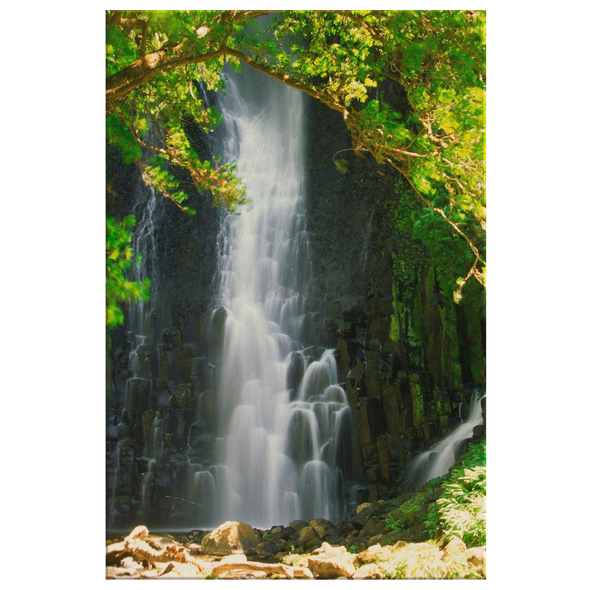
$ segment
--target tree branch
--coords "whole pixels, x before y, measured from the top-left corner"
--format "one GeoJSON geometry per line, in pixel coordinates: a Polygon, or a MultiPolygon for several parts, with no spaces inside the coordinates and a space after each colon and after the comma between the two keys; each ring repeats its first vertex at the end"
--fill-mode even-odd
{"type": "MultiPolygon", "coordinates": [[[[475,257],[474,263],[464,280],[466,282],[472,275],[485,289],[485,282],[482,273],[477,269],[477,265],[480,261],[485,267],[486,263],[481,256],[477,248],[465,233],[451,220],[447,216],[443,210],[435,207],[432,204],[414,185],[411,180],[408,173],[389,159],[386,158],[390,165],[403,175],[411,187],[421,200],[428,208],[442,217],[467,243],[475,257]]],[[[458,291],[459,295],[461,291],[462,285],[458,291]]]]}
{"type": "Polygon", "coordinates": [[[122,70],[110,76],[107,80],[106,88],[107,110],[111,107],[115,101],[123,97],[136,88],[146,83],[155,76],[166,71],[183,65],[199,63],[221,57],[228,52],[223,48],[213,52],[197,56],[168,57],[167,50],[163,49],[148,54],[134,62],[122,70]]]}
{"type": "MultiPolygon", "coordinates": [[[[221,57],[229,53],[229,49],[226,45],[228,39],[233,31],[231,24],[238,24],[275,11],[260,10],[258,11],[224,11],[219,18],[220,22],[229,25],[218,49],[210,53],[199,55],[169,57],[167,50],[163,49],[145,55],[148,22],[142,19],[134,18],[122,19],[123,11],[114,11],[107,19],[107,26],[123,26],[127,27],[138,26],[142,27],[142,41],[140,49],[140,58],[120,71],[107,78],[106,89],[107,110],[112,107],[115,101],[123,97],[155,76],[163,72],[183,65],[200,63],[221,57]]],[[[174,49],[179,50],[179,45],[174,49]]]]}
{"type": "Polygon", "coordinates": [[[346,109],[329,94],[325,92],[319,91],[314,87],[290,78],[288,74],[282,73],[256,61],[245,54],[235,49],[227,48],[226,53],[235,57],[257,70],[266,74],[278,80],[291,87],[304,92],[313,97],[319,100],[331,108],[340,112],[345,113],[346,109]]]}

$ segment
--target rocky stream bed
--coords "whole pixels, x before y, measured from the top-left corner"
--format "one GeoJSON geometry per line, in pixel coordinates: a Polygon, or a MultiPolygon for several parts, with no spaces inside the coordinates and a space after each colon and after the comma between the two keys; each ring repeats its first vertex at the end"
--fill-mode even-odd
{"type": "Polygon", "coordinates": [[[139,579],[171,578],[200,579],[389,579],[416,579],[465,578],[486,579],[486,547],[467,548],[461,539],[453,538],[444,542],[432,540],[412,542],[421,538],[421,531],[390,532],[386,530],[385,518],[392,503],[381,501],[361,504],[349,523],[334,524],[324,519],[291,522],[288,526],[276,526],[268,530],[258,530],[243,522],[226,522],[213,531],[194,530],[188,533],[171,535],[151,534],[146,526],[137,526],[125,539],[108,539],[106,547],[106,579],[128,578],[139,579]]]}

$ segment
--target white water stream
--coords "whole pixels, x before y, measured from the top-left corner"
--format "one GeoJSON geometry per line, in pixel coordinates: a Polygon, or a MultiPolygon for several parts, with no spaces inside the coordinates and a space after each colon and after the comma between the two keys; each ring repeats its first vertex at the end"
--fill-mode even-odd
{"type": "MultiPolygon", "coordinates": [[[[350,410],[344,390],[338,385],[336,361],[330,349],[319,357],[299,343],[301,327],[307,310],[305,297],[301,293],[310,272],[304,211],[304,145],[303,122],[303,95],[245,66],[243,73],[227,76],[227,94],[219,100],[223,116],[223,160],[237,160],[236,175],[244,180],[251,205],[238,216],[227,216],[219,236],[219,305],[227,311],[222,359],[217,375],[218,465],[208,471],[214,476],[208,484],[217,500],[214,512],[218,524],[227,520],[240,520],[261,528],[298,519],[325,518],[335,522],[344,516],[343,475],[340,465],[349,447],[350,410]]],[[[204,471],[195,475],[203,481],[204,471]]]]}
{"type": "Polygon", "coordinates": [[[470,403],[469,413],[465,421],[458,426],[446,437],[416,457],[409,466],[409,476],[408,491],[418,491],[422,485],[432,479],[446,474],[457,460],[457,450],[467,440],[473,437],[473,429],[477,426],[483,424],[482,408],[481,404],[486,392],[482,390],[475,390],[470,403]]]}

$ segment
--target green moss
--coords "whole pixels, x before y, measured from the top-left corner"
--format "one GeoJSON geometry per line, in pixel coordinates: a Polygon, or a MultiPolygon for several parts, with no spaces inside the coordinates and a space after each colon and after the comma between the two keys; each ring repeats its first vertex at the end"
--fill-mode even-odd
{"type": "Polygon", "coordinates": [[[474,381],[478,383],[485,383],[485,362],[483,348],[483,339],[481,329],[481,322],[485,315],[485,300],[483,296],[477,297],[473,296],[465,301],[464,311],[467,327],[467,336],[469,348],[471,364],[471,369],[474,381]]]}
{"type": "MultiPolygon", "coordinates": [[[[396,249],[392,256],[393,292],[394,299],[390,327],[390,338],[397,343],[402,343],[405,361],[417,367],[425,367],[426,358],[436,365],[432,369],[437,374],[438,358],[432,357],[433,351],[440,355],[441,379],[436,385],[453,390],[460,390],[464,380],[485,383],[485,352],[482,334],[482,320],[485,316],[485,291],[474,281],[468,281],[463,290],[461,309],[464,314],[466,326],[465,336],[461,331],[461,345],[466,347],[460,351],[455,305],[450,294],[455,287],[456,274],[449,275],[448,270],[440,261],[433,263],[432,251],[428,254],[423,243],[429,224],[416,234],[414,216],[420,208],[414,194],[405,181],[400,179],[395,185],[395,198],[385,203],[390,217],[390,229],[395,238],[396,249]],[[423,316],[425,309],[439,314],[441,325],[440,343],[438,334],[423,330],[423,316]],[[444,296],[444,301],[439,298],[439,290],[444,296]],[[461,362],[465,361],[462,371],[461,362]]],[[[440,229],[444,238],[448,232],[448,228],[443,223],[440,229]]],[[[451,258],[460,254],[453,249],[450,253],[451,258]]],[[[434,225],[440,224],[435,215],[434,225]]],[[[447,263],[453,267],[454,261],[447,263]]],[[[432,241],[432,235],[427,238],[432,241]]]]}
{"type": "Polygon", "coordinates": [[[410,323],[412,327],[411,334],[409,330],[408,338],[410,346],[415,347],[417,351],[412,360],[415,364],[421,366],[423,365],[422,352],[423,347],[422,330],[422,304],[418,292],[413,292],[413,312],[410,323]]]}
{"type": "Polygon", "coordinates": [[[434,397],[436,408],[436,412],[438,416],[449,416],[451,413],[451,406],[449,398],[447,395],[441,395],[437,392],[434,397]]]}
{"type": "MultiPolygon", "coordinates": [[[[402,289],[393,280],[392,288],[393,302],[392,300],[393,314],[391,315],[390,332],[390,337],[395,342],[403,342],[403,327],[404,311],[405,307],[402,301],[402,295],[403,297],[402,289]]],[[[391,255],[395,258],[395,255],[391,255]]]]}
{"type": "Polygon", "coordinates": [[[411,375],[410,378],[409,385],[412,402],[412,414],[414,427],[418,427],[421,426],[424,420],[424,392],[419,379],[413,380],[419,375],[411,375]]]}
{"type": "Polygon", "coordinates": [[[456,390],[460,389],[461,385],[461,368],[459,358],[459,353],[457,329],[454,309],[449,306],[451,305],[447,305],[441,308],[440,316],[442,324],[442,341],[442,359],[445,375],[446,384],[449,389],[456,390]]]}
{"type": "Polygon", "coordinates": [[[431,265],[428,270],[425,281],[425,294],[427,299],[430,299],[435,292],[436,284],[436,278],[434,266],[431,265]]]}
{"type": "Polygon", "coordinates": [[[385,518],[386,530],[393,545],[397,540],[419,541],[425,541],[435,536],[436,522],[430,514],[430,507],[440,495],[443,478],[437,478],[432,480],[398,507],[393,509],[385,518]]]}

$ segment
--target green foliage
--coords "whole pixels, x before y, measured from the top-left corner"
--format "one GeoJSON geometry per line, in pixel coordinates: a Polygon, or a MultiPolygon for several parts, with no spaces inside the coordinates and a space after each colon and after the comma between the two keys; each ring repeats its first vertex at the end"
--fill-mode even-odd
{"type": "Polygon", "coordinates": [[[352,134],[354,150],[370,152],[379,163],[389,164],[402,174],[422,203],[422,208],[415,212],[416,236],[438,246],[432,254],[446,278],[446,287],[459,302],[463,285],[472,277],[485,287],[485,11],[288,11],[279,13],[270,28],[276,39],[293,39],[291,60],[280,58],[264,49],[251,48],[256,57],[288,79],[304,82],[306,91],[342,113],[352,134]],[[408,114],[385,99],[387,89],[393,83],[404,89],[410,109],[408,114]]]}
{"type": "Polygon", "coordinates": [[[106,122],[106,129],[107,139],[110,144],[118,147],[123,159],[124,163],[128,164],[142,157],[142,153],[141,148],[128,128],[124,123],[119,115],[115,113],[107,113],[106,122]]]}
{"type": "Polygon", "coordinates": [[[392,530],[397,531],[414,527],[422,523],[421,512],[420,505],[415,501],[408,501],[401,506],[396,512],[397,518],[393,519],[390,513],[386,519],[386,524],[387,530],[392,530]]]}
{"type": "Polygon", "coordinates": [[[221,114],[213,107],[204,106],[199,86],[221,91],[224,85],[220,75],[225,63],[236,58],[222,56],[216,50],[228,34],[238,34],[241,28],[238,16],[222,24],[222,11],[107,11],[107,141],[119,148],[125,162],[137,161],[142,168],[145,182],[154,186],[159,193],[170,199],[188,214],[195,212],[181,204],[188,198],[174,170],[180,168],[188,171],[198,191],[211,191],[214,205],[234,211],[238,205],[246,203],[245,190],[230,164],[221,165],[216,161],[202,161],[192,147],[185,126],[190,122],[199,126],[204,133],[211,133],[221,120],[221,114]],[[149,162],[142,158],[145,149],[149,162]]]}
{"type": "Polygon", "coordinates": [[[409,544],[391,551],[390,555],[378,563],[386,579],[485,579],[485,564],[475,566],[465,559],[465,554],[453,555],[443,557],[443,553],[441,550],[440,543],[431,541],[409,544]]]}
{"type": "MultiPolygon", "coordinates": [[[[129,245],[132,239],[131,229],[135,226],[136,221],[134,216],[128,216],[121,222],[117,223],[114,218],[107,218],[106,223],[106,322],[108,327],[112,328],[123,323],[124,316],[120,304],[129,301],[135,303],[141,300],[147,300],[149,296],[150,280],[146,279],[141,282],[127,281],[126,272],[130,269],[134,259],[133,249],[129,245]]],[[[134,262],[139,263],[136,256],[134,262]]]]}
{"type": "Polygon", "coordinates": [[[486,488],[486,442],[483,441],[477,445],[471,445],[469,450],[462,458],[458,465],[452,470],[449,478],[443,486],[443,493],[436,503],[436,507],[431,508],[431,517],[442,530],[443,536],[448,538],[456,536],[462,539],[468,547],[486,545],[486,512],[485,508],[486,488]]]}
{"type": "MultiPolygon", "coordinates": [[[[415,276],[425,270],[426,253],[435,270],[437,291],[443,295],[445,301],[458,303],[462,300],[477,307],[482,300],[485,306],[485,290],[477,283],[470,281],[466,283],[464,279],[473,263],[473,254],[466,241],[459,239],[451,226],[435,212],[420,206],[410,185],[402,178],[397,178],[394,184],[397,198],[386,204],[389,213],[391,231],[400,236],[397,241],[400,251],[392,255],[393,272],[394,280],[400,285],[409,285],[415,280],[415,276]],[[457,295],[459,282],[465,285],[462,294],[457,295]]],[[[471,235],[478,235],[480,251],[484,256],[486,252],[484,231],[476,225],[471,225],[471,235]]],[[[449,212],[450,219],[458,222],[458,217],[449,212]]],[[[437,195],[433,200],[438,205],[441,200],[437,195]]],[[[466,225],[470,220],[464,217],[466,225]]],[[[444,210],[448,212],[448,208],[443,205],[444,210]]],[[[481,272],[485,275],[485,266],[481,272]]]]}
{"type": "MultiPolygon", "coordinates": [[[[178,190],[181,182],[166,169],[165,170],[166,163],[157,157],[150,160],[150,164],[144,168],[143,177],[147,184],[151,184],[155,188],[157,192],[165,196],[180,206],[180,204],[188,198],[186,192],[182,190],[178,190]]],[[[180,207],[187,213],[189,208],[180,207]]]]}
{"type": "MultiPolygon", "coordinates": [[[[199,87],[223,92],[224,84],[220,75],[226,63],[239,70],[241,61],[315,97],[342,114],[352,136],[353,152],[372,154],[376,161],[398,171],[411,188],[417,207],[410,207],[405,223],[411,225],[414,238],[424,241],[436,265],[442,289],[458,303],[474,278],[478,288],[485,287],[485,236],[486,228],[485,167],[486,11],[356,10],[343,11],[294,10],[278,11],[261,27],[254,19],[274,11],[186,10],[178,11],[106,11],[107,141],[120,149],[124,162],[137,161],[143,167],[144,179],[188,214],[185,189],[177,177],[178,168],[188,171],[198,191],[211,191],[214,205],[234,211],[248,199],[232,164],[200,160],[186,133],[187,122],[196,123],[204,133],[210,133],[222,118],[218,111],[204,104],[199,87]],[[406,107],[387,97],[392,87],[403,93],[406,107]],[[141,154],[148,153],[149,163],[141,154]]],[[[347,173],[346,159],[333,160],[340,173],[347,173]]]]}
{"type": "Polygon", "coordinates": [[[431,480],[403,504],[389,513],[385,520],[387,531],[398,534],[412,530],[424,531],[420,534],[423,540],[438,537],[444,539],[456,536],[462,539],[468,547],[482,546],[486,544],[485,511],[486,471],[486,443],[483,441],[476,445],[470,445],[469,449],[447,475],[431,480]]]}
{"type": "MultiPolygon", "coordinates": [[[[418,527],[423,527],[428,531],[429,508],[430,502],[428,499],[431,494],[440,487],[442,478],[437,478],[430,481],[423,489],[416,493],[399,507],[391,511],[385,518],[386,530],[395,532],[406,531],[418,527]]],[[[424,538],[428,538],[427,534],[424,538]]]]}

